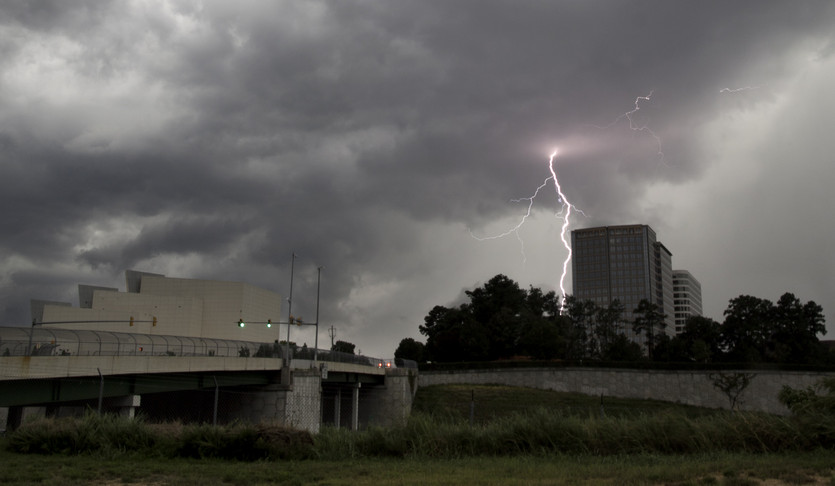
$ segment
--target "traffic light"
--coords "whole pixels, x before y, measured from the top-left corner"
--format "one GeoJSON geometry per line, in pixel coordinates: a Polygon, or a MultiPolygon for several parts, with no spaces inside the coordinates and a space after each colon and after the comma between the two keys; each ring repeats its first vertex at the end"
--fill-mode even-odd
{"type": "Polygon", "coordinates": [[[268,319],[266,323],[266,327],[269,328],[271,328],[272,322],[271,324],[271,319],[268,319]]]}
{"type": "Polygon", "coordinates": [[[152,319],[152,325],[154,328],[157,324],[157,317],[154,316],[152,319]]]}
{"type": "Polygon", "coordinates": [[[134,318],[132,315],[129,320],[129,326],[134,326],[134,318]]]}
{"type": "Polygon", "coordinates": [[[238,324],[239,327],[241,328],[245,327],[245,322],[241,319],[239,319],[238,324]]]}

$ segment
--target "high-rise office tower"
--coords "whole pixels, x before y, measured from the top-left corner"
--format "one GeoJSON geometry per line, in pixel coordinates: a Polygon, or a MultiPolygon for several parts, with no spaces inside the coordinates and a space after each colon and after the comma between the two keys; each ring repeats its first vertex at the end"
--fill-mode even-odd
{"type": "MultiPolygon", "coordinates": [[[[666,333],[670,335],[674,333],[673,285],[671,253],[663,244],[657,241],[655,232],[647,225],[622,225],[572,230],[572,258],[573,296],[581,301],[590,300],[603,307],[607,306],[617,298],[625,307],[624,319],[631,323],[634,318],[633,311],[643,299],[655,304],[666,316],[666,333]]],[[[643,338],[633,335],[631,326],[627,324],[625,332],[631,338],[642,343],[643,338]]]]}
{"type": "Polygon", "coordinates": [[[673,277],[674,306],[675,326],[676,333],[682,332],[686,323],[687,318],[691,316],[702,316],[702,310],[701,287],[699,282],[691,273],[686,270],[673,270],[673,277]]]}

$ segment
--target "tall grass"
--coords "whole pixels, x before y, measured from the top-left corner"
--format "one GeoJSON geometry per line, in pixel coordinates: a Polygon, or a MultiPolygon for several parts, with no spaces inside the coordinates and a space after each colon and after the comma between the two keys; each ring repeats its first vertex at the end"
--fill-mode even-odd
{"type": "Polygon", "coordinates": [[[813,425],[819,433],[810,435],[809,424],[790,418],[762,414],[724,413],[693,418],[681,413],[664,413],[634,417],[581,417],[539,409],[533,412],[510,415],[482,425],[471,425],[463,421],[440,421],[429,415],[415,413],[406,427],[395,429],[371,429],[358,433],[328,428],[321,431],[316,440],[316,452],[320,458],[337,459],[377,456],[457,458],[475,456],[499,456],[569,454],[613,455],[647,453],[654,454],[700,454],[722,452],[741,452],[745,453],[803,451],[832,445],[834,423],[831,417],[813,425]]]}
{"type": "Polygon", "coordinates": [[[71,454],[96,452],[110,454],[153,448],[159,440],[140,420],[127,420],[111,415],[100,416],[90,413],[81,418],[48,418],[27,422],[17,430],[9,435],[8,448],[14,452],[50,454],[58,453],[71,454]]]}
{"type": "Polygon", "coordinates": [[[301,459],[313,456],[313,438],[309,433],[271,424],[239,424],[217,427],[207,425],[157,424],[146,424],[140,419],[130,420],[112,415],[99,415],[90,413],[81,418],[46,418],[27,422],[8,436],[7,447],[11,452],[46,454],[97,454],[108,456],[136,453],[148,454],[164,457],[217,458],[245,460],[270,459],[301,459]]]}
{"type": "Polygon", "coordinates": [[[373,428],[357,432],[326,426],[316,435],[271,424],[221,426],[170,424],[147,424],[142,421],[91,414],[79,419],[45,419],[26,423],[8,436],[7,447],[13,452],[51,454],[98,454],[110,456],[137,453],[166,457],[221,458],[244,460],[317,458],[332,460],[379,457],[446,458],[513,456],[540,456],[568,454],[611,456],[635,454],[698,454],[800,452],[835,447],[835,415],[821,412],[784,417],[758,413],[740,413],[647,403],[618,403],[607,399],[607,409],[603,414],[596,397],[569,396],[570,406],[556,402],[563,398],[552,395],[530,401],[521,389],[510,391],[493,388],[480,390],[479,406],[485,419],[470,421],[460,400],[471,398],[473,393],[450,400],[437,390],[432,399],[434,407],[418,406],[405,426],[387,429],[373,428]],[[512,410],[506,398],[508,394],[517,398],[517,410],[512,410]],[[498,398],[494,401],[487,400],[491,394],[498,398]]]}

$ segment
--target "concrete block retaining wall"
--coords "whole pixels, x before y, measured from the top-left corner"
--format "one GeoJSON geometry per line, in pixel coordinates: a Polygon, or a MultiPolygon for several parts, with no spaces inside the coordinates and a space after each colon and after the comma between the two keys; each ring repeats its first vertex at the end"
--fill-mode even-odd
{"type": "Polygon", "coordinates": [[[307,370],[294,370],[293,375],[293,391],[287,395],[285,424],[294,428],[306,430],[312,433],[318,433],[320,425],[321,403],[321,380],[320,373],[316,368],[307,370]]]}
{"type": "Polygon", "coordinates": [[[381,387],[368,388],[364,400],[360,407],[360,423],[364,426],[370,425],[388,427],[405,425],[411,412],[412,404],[418,385],[418,371],[414,369],[403,369],[386,370],[385,385],[381,387]]]}
{"type": "Polygon", "coordinates": [[[237,419],[246,422],[256,423],[263,422],[274,422],[315,433],[319,431],[321,392],[321,378],[316,370],[294,370],[291,387],[280,384],[269,385],[251,388],[248,392],[250,399],[238,401],[231,415],[237,419]]]}
{"type": "MultiPolygon", "coordinates": [[[[730,408],[728,397],[714,386],[709,371],[657,370],[638,370],[607,368],[522,368],[444,371],[421,371],[419,378],[419,387],[442,384],[496,384],[615,397],[659,400],[713,408],[730,408]]],[[[740,410],[761,411],[785,415],[789,411],[778,401],[777,395],[785,384],[793,388],[803,388],[816,384],[821,378],[835,376],[833,372],[801,372],[770,370],[754,370],[738,371],[726,370],[721,373],[751,373],[754,377],[747,389],[740,395],[738,406],[740,410]]]]}

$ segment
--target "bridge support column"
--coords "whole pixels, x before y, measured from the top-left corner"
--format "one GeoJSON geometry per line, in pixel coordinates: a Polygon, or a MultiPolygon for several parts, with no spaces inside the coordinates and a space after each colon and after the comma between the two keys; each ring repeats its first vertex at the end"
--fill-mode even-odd
{"type": "Polygon", "coordinates": [[[357,383],[352,387],[351,406],[351,430],[357,431],[359,427],[359,394],[361,383],[357,383]]]}
{"type": "Polygon", "coordinates": [[[291,386],[275,384],[249,388],[240,394],[246,398],[237,403],[231,413],[232,417],[251,423],[268,422],[278,423],[292,427],[318,433],[321,420],[321,379],[317,370],[294,370],[292,374],[291,386]]]}
{"type": "Polygon", "coordinates": [[[334,421],[334,426],[338,429],[341,425],[341,389],[337,389],[335,394],[334,403],[333,415],[334,421]]]}
{"type": "Polygon", "coordinates": [[[24,407],[20,406],[13,406],[8,408],[5,431],[10,432],[16,430],[21,425],[23,416],[23,411],[24,407]]]}
{"type": "Polygon", "coordinates": [[[119,416],[131,419],[135,418],[136,408],[140,406],[141,400],[141,395],[127,395],[127,396],[115,398],[107,402],[108,406],[117,407],[119,416]]]}
{"type": "Polygon", "coordinates": [[[417,390],[418,373],[416,369],[399,368],[386,370],[385,382],[383,386],[369,386],[363,387],[362,407],[360,417],[363,425],[388,427],[405,425],[411,412],[412,402],[417,390]]]}

